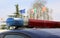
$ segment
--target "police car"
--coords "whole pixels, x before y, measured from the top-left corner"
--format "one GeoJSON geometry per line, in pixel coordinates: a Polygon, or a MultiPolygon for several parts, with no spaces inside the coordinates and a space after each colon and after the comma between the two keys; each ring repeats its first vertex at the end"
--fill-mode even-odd
{"type": "Polygon", "coordinates": [[[21,27],[25,26],[25,25],[27,25],[27,24],[23,25],[23,21],[20,19],[20,20],[14,20],[15,19],[9,18],[9,19],[7,19],[6,23],[7,23],[7,26],[15,26],[15,28],[11,30],[7,30],[3,32],[0,32],[0,38],[60,38],[60,36],[57,35],[55,35],[49,32],[47,32],[40,29],[39,29],[38,28],[36,29],[36,28],[20,28],[21,27]],[[19,29],[18,29],[19,28],[19,29]]]}

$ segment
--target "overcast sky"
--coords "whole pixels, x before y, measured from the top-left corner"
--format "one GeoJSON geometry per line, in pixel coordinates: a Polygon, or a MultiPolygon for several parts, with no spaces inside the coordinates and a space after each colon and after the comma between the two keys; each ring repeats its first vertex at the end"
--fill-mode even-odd
{"type": "MultiPolygon", "coordinates": [[[[15,4],[19,4],[19,8],[22,9],[26,9],[30,8],[32,4],[33,4],[35,0],[0,0],[0,17],[3,18],[7,18],[8,15],[14,13],[15,11],[15,4]]],[[[47,4],[46,5],[49,9],[53,9],[52,15],[53,19],[53,20],[57,20],[60,21],[60,0],[47,0],[47,4]]]]}

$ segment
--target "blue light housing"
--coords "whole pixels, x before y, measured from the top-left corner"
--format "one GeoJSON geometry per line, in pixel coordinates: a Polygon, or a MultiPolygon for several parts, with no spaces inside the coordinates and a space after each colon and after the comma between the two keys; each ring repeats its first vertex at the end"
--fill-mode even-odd
{"type": "Polygon", "coordinates": [[[6,20],[7,26],[23,26],[24,22],[23,19],[19,19],[9,18],[6,20]]]}
{"type": "Polygon", "coordinates": [[[10,26],[14,25],[14,19],[12,18],[8,18],[6,21],[7,25],[10,26]]]}
{"type": "Polygon", "coordinates": [[[14,20],[15,27],[16,26],[23,26],[24,22],[23,19],[17,19],[19,20],[14,20]]]}

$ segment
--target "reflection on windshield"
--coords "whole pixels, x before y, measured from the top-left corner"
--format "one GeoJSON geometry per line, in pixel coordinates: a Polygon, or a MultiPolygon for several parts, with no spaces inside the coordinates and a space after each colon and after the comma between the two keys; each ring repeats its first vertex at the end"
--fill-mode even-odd
{"type": "Polygon", "coordinates": [[[3,38],[25,38],[23,36],[15,35],[7,35],[3,38]]]}

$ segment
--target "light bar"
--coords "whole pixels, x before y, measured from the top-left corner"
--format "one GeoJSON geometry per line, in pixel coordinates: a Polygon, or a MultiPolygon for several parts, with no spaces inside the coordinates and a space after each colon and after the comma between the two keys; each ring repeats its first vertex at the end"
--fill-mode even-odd
{"type": "Polygon", "coordinates": [[[6,21],[7,25],[10,26],[24,26],[33,27],[46,28],[51,28],[60,27],[60,22],[53,21],[41,20],[32,19],[28,19],[16,18],[8,18],[6,21]]]}

